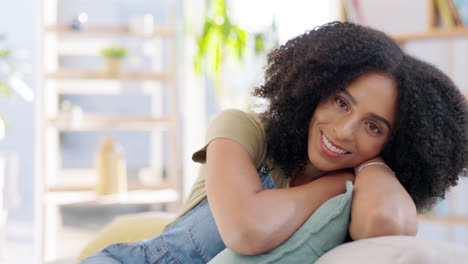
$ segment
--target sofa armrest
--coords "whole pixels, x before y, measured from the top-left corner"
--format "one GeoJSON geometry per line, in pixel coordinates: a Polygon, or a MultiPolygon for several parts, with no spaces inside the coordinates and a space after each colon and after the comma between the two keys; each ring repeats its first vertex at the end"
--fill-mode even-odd
{"type": "Polygon", "coordinates": [[[430,264],[434,263],[455,264],[464,263],[468,258],[468,247],[452,243],[437,241],[409,236],[387,236],[382,237],[359,240],[343,244],[329,251],[317,260],[315,264],[337,264],[348,263],[371,264],[379,263],[380,264],[430,264]]]}

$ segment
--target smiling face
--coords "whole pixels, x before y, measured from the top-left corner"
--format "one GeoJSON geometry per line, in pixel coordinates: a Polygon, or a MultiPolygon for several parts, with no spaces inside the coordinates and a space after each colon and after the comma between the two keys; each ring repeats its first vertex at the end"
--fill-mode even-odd
{"type": "Polygon", "coordinates": [[[398,90],[393,79],[385,75],[373,73],[368,73],[358,78],[343,90],[331,95],[318,105],[309,125],[308,140],[308,154],[310,162],[317,168],[323,171],[331,171],[346,168],[353,168],[363,162],[379,155],[390,138],[396,117],[398,90]]]}

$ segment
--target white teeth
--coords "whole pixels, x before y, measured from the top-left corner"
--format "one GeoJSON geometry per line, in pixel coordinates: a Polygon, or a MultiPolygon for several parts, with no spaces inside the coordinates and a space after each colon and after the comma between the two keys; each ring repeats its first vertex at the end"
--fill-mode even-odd
{"type": "Polygon", "coordinates": [[[322,134],[322,137],[323,141],[329,150],[338,154],[344,154],[348,152],[344,150],[336,147],[332,145],[326,137],[322,134]]]}

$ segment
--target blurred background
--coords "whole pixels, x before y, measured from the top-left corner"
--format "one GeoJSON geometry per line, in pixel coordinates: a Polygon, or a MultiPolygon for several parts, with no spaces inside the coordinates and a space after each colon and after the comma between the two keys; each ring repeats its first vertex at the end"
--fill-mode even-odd
{"type": "MultiPolygon", "coordinates": [[[[198,165],[191,161],[192,153],[203,146],[206,126],[214,115],[227,108],[236,108],[261,112],[266,103],[249,95],[253,87],[262,83],[267,53],[293,37],[329,21],[346,20],[378,28],[392,35],[407,52],[432,63],[453,78],[463,93],[467,94],[468,74],[468,0],[288,0],[160,0],[154,1],[132,0],[17,0],[5,2],[0,11],[0,164],[0,263],[73,263],[85,245],[107,224],[118,216],[148,211],[175,212],[186,197],[198,171],[198,165]]],[[[468,245],[468,182],[462,180],[430,213],[422,215],[418,236],[468,245]]]]}

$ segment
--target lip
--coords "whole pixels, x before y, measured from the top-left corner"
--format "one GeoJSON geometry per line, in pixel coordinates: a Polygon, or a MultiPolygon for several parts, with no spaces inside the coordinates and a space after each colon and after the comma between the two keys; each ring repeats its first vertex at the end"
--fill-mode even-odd
{"type": "MultiPolygon", "coordinates": [[[[328,148],[323,141],[322,135],[323,137],[323,133],[321,130],[320,135],[320,146],[323,153],[327,156],[332,158],[336,158],[346,156],[346,155],[351,153],[347,152],[349,153],[339,154],[334,152],[328,149],[328,148]]],[[[337,148],[344,149],[334,144],[329,140],[331,144],[337,147],[337,148]]]]}

